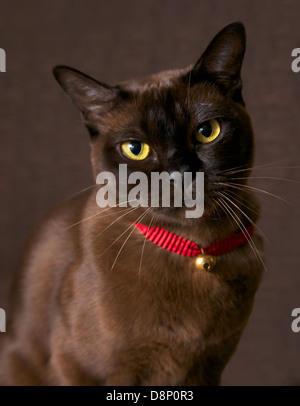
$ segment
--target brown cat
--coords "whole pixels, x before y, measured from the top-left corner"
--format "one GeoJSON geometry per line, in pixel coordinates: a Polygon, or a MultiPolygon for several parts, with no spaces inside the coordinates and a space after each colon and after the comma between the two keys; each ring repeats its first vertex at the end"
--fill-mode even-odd
{"type": "Polygon", "coordinates": [[[91,133],[91,157],[94,175],[107,171],[118,177],[119,164],[127,164],[128,174],[139,171],[149,176],[154,172],[193,173],[204,172],[204,214],[197,218],[186,218],[184,207],[122,207],[100,208],[96,202],[99,185],[78,194],[60,205],[37,227],[28,243],[12,292],[14,299],[6,334],[1,334],[0,384],[8,385],[219,385],[223,369],[235,350],[250,314],[263,269],[261,258],[262,242],[256,231],[251,235],[259,214],[258,205],[247,183],[253,158],[253,137],[250,120],[242,98],[240,72],[245,49],[245,32],[242,23],[233,23],[224,28],[212,41],[195,66],[156,74],[145,78],[127,81],[111,88],[73,69],[60,66],[53,70],[57,80],[82,113],[84,123],[91,133]],[[151,226],[183,244],[180,250],[149,238],[151,226]],[[200,253],[197,263],[191,253],[193,245],[200,253]],[[235,180],[237,171],[242,171],[244,180],[235,180]],[[146,228],[144,234],[136,225],[141,223],[146,228]]]}

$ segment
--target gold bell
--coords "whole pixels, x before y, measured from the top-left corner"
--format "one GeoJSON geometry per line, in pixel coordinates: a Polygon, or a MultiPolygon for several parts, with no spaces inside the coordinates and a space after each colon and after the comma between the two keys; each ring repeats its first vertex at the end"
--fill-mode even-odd
{"type": "Polygon", "coordinates": [[[208,254],[202,254],[198,256],[197,256],[194,262],[196,268],[203,271],[211,271],[216,264],[216,257],[208,254]]]}

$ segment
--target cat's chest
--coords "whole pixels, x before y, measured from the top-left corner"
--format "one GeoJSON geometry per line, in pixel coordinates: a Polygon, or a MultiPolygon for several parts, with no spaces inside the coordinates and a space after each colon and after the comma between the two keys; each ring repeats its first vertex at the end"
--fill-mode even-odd
{"type": "Polygon", "coordinates": [[[161,337],[178,338],[189,341],[196,341],[211,334],[212,330],[217,335],[221,330],[225,335],[229,326],[237,325],[251,306],[249,299],[253,293],[253,288],[250,284],[247,277],[232,265],[229,272],[227,268],[229,265],[227,261],[219,261],[212,272],[201,271],[194,266],[194,261],[190,258],[183,258],[174,254],[165,252],[151,246],[145,249],[141,263],[140,252],[131,253],[129,262],[126,253],[119,255],[119,264],[115,263],[113,269],[109,268],[112,263],[109,260],[101,274],[103,286],[102,293],[102,302],[106,307],[110,320],[115,320],[119,326],[122,326],[120,331],[130,331],[129,336],[161,337]]]}
{"type": "Polygon", "coordinates": [[[196,341],[211,335],[227,334],[239,326],[242,320],[249,314],[261,274],[261,270],[254,255],[249,246],[245,246],[219,258],[211,272],[199,269],[194,265],[195,258],[184,256],[167,250],[146,239],[130,226],[121,225],[117,227],[109,227],[109,223],[86,236],[89,253],[86,257],[86,261],[91,261],[99,282],[95,294],[101,305],[101,316],[119,338],[124,334],[131,339],[155,339],[159,341],[166,339],[196,341]]]}

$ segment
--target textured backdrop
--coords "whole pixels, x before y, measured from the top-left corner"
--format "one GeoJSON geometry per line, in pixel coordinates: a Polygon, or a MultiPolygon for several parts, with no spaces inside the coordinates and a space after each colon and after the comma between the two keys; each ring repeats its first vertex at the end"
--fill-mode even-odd
{"type": "Polygon", "coordinates": [[[0,135],[1,187],[0,202],[1,228],[0,307],[6,308],[9,285],[23,244],[30,230],[40,217],[54,205],[92,183],[89,159],[89,146],[88,135],[81,124],[79,114],[67,99],[52,76],[51,69],[56,64],[70,65],[110,84],[133,77],[171,68],[184,67],[196,61],[213,36],[225,25],[237,19],[246,25],[248,44],[242,75],[244,80],[244,97],[251,115],[256,136],[256,168],[253,175],[252,185],[266,192],[259,191],[263,206],[263,213],[259,225],[266,238],[267,267],[251,318],[237,351],[226,369],[223,379],[223,385],[300,385],[300,335],[291,331],[291,311],[300,305],[299,204],[300,156],[300,75],[291,70],[292,50],[300,46],[300,4],[298,0],[277,1],[165,0],[104,0],[16,1],[0,0],[0,47],[7,52],[7,73],[0,73],[0,135]]]}

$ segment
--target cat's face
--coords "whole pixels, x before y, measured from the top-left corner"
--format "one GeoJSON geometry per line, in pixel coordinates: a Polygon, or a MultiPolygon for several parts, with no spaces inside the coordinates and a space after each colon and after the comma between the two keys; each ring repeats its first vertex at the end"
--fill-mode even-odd
{"type": "MultiPolygon", "coordinates": [[[[152,172],[191,172],[195,176],[196,172],[204,172],[205,206],[205,215],[211,212],[212,202],[220,192],[226,192],[226,182],[234,182],[230,175],[236,169],[251,167],[253,147],[251,124],[241,94],[240,71],[245,48],[245,34],[242,24],[235,23],[224,28],[214,39],[194,67],[178,70],[164,72],[144,78],[125,82],[113,87],[101,84],[75,70],[64,67],[57,67],[54,72],[58,80],[82,112],[85,123],[91,133],[92,163],[95,176],[100,172],[109,171],[118,176],[119,164],[127,164],[128,175],[136,170],[145,173],[150,180],[152,172]]],[[[168,209],[153,209],[165,215],[176,214],[182,217],[184,210],[172,207],[168,209]]],[[[245,170],[244,177],[248,174],[245,170]]]]}

